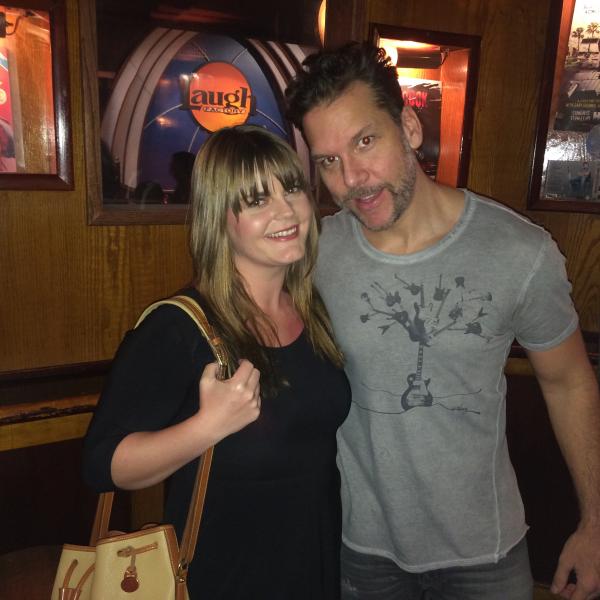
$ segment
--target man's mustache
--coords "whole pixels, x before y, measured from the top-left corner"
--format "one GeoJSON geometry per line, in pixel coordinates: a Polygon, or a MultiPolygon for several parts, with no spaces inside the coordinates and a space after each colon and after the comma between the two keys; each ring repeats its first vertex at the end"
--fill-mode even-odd
{"type": "Polygon", "coordinates": [[[368,196],[377,194],[384,189],[388,189],[387,190],[394,195],[395,191],[391,185],[387,184],[379,184],[381,185],[366,187],[360,187],[352,188],[345,193],[341,200],[341,204],[346,204],[355,199],[368,196]]]}

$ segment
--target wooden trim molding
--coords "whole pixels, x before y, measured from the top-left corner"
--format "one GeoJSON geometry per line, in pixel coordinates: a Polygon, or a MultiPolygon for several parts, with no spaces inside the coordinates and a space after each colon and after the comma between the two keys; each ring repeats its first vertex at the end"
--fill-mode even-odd
{"type": "Polygon", "coordinates": [[[35,402],[0,406],[0,426],[18,423],[22,423],[68,416],[84,413],[90,413],[94,411],[99,398],[99,394],[86,395],[43,402],[35,402]]]}
{"type": "MultiPolygon", "coordinates": [[[[89,422],[98,402],[104,377],[111,361],[100,361],[95,363],[84,363],[30,371],[0,374],[0,391],[10,390],[17,401],[5,402],[7,394],[3,394],[3,401],[0,405],[0,451],[9,450],[79,438],[85,435],[89,422]],[[83,390],[86,386],[92,390],[60,395],[61,391],[76,389],[83,390]],[[44,394],[42,399],[35,397],[44,394]]],[[[506,375],[533,376],[534,372],[526,356],[525,350],[515,341],[511,350],[505,369],[506,375]]],[[[599,368],[600,333],[592,332],[582,332],[591,363],[599,368]]]]}
{"type": "Polygon", "coordinates": [[[0,425],[0,451],[5,451],[81,438],[85,435],[92,413],[92,412],[31,422],[14,423],[7,425],[0,425]]]}

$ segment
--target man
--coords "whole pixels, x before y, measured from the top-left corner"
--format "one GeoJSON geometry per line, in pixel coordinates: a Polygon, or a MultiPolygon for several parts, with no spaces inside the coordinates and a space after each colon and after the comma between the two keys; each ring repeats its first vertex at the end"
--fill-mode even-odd
{"type": "Polygon", "coordinates": [[[420,170],[413,153],[423,141],[420,122],[410,107],[404,106],[395,71],[379,49],[353,43],[337,51],[324,51],[305,60],[305,69],[287,89],[290,116],[304,134],[321,177],[342,211],[324,221],[316,280],[333,320],[335,333],[344,353],[353,393],[352,411],[339,433],[339,463],[342,476],[343,519],[342,588],[344,599],[530,600],[533,590],[526,548],[524,512],[506,447],[504,361],[515,336],[527,351],[544,394],[555,431],[575,481],[581,506],[581,524],[564,546],[552,589],[573,600],[595,598],[600,592],[600,407],[597,385],[582,342],[563,259],[548,233],[501,205],[468,192],[435,184],[420,170]],[[578,582],[567,581],[573,570],[578,582]]]}

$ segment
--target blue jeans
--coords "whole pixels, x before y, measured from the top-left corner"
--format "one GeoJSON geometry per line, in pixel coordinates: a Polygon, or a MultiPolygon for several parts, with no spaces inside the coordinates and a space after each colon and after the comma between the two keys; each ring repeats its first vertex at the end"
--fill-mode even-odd
{"type": "Polygon", "coordinates": [[[420,573],[405,572],[392,561],[383,557],[356,552],[342,544],[341,557],[342,581],[342,600],[531,600],[533,595],[533,583],[529,563],[526,540],[522,539],[506,556],[497,563],[463,567],[446,568],[420,573]]]}

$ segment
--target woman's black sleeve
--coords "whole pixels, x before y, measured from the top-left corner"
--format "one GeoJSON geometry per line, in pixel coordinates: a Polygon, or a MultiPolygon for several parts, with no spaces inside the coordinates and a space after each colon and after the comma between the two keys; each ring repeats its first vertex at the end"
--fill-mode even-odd
{"type": "Polygon", "coordinates": [[[106,491],[114,488],[111,473],[111,462],[116,446],[130,433],[140,431],[156,431],[177,423],[194,414],[198,408],[198,380],[206,364],[214,360],[210,348],[189,316],[176,307],[164,305],[154,310],[136,329],[127,333],[117,352],[84,441],[83,474],[85,482],[96,491],[106,491]]]}

